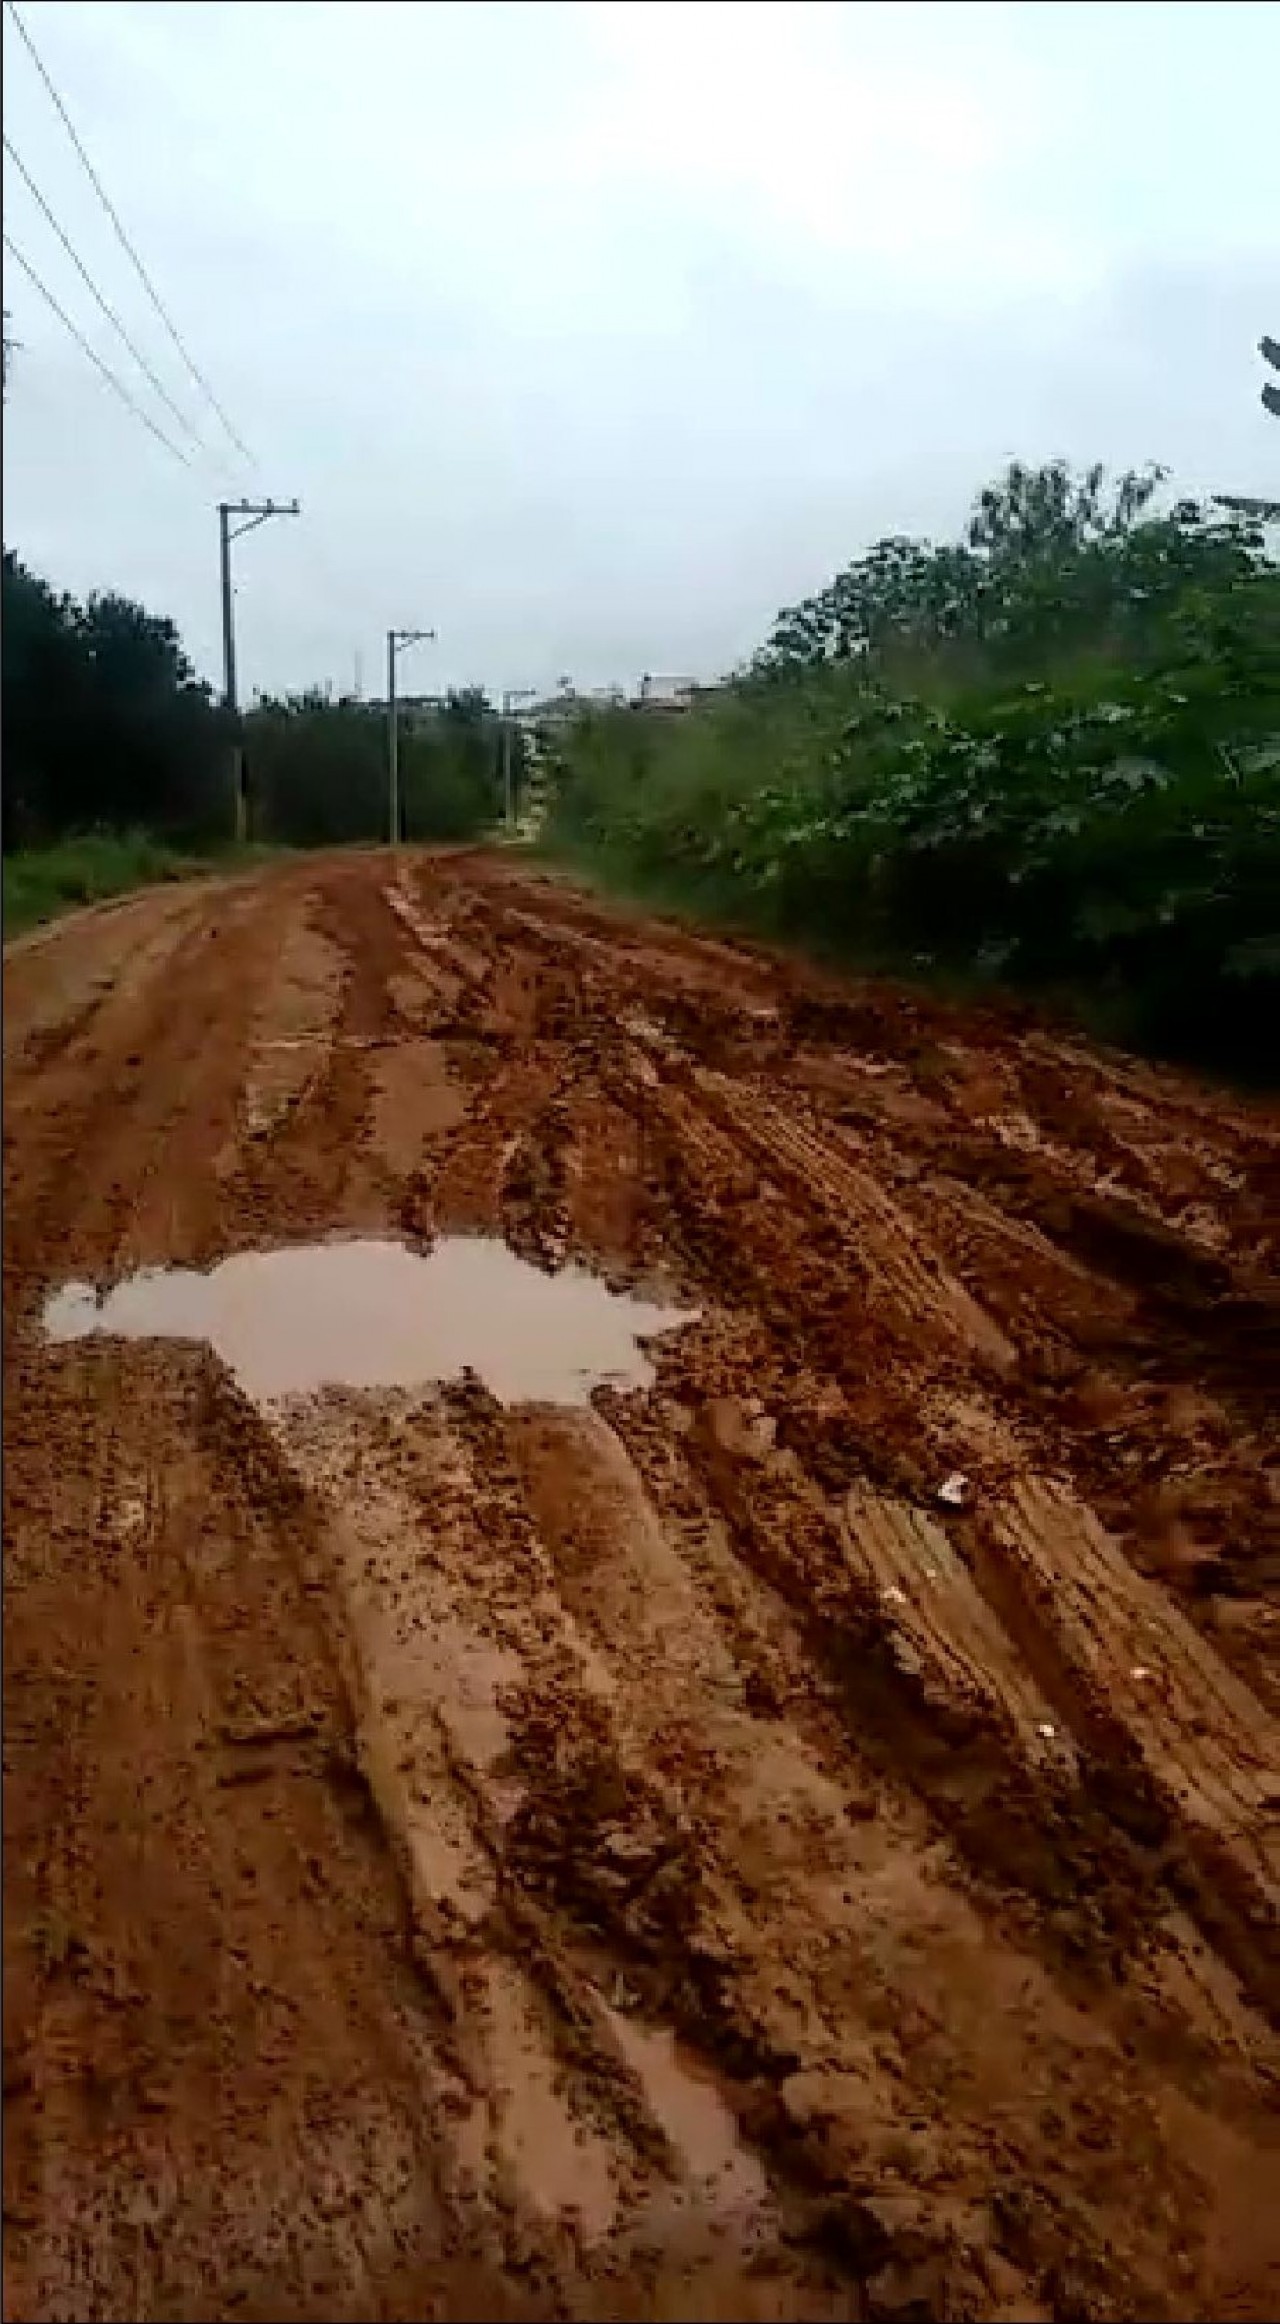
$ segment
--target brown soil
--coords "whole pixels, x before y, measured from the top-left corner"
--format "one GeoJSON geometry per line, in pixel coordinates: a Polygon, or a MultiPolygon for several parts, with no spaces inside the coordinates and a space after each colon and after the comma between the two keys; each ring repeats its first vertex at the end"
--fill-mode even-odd
{"type": "Polygon", "coordinates": [[[999,1013],[955,1010],[616,913],[502,856],[357,856],[140,898],[14,949],[5,965],[4,2310],[12,2318],[1270,2317],[1280,2306],[1276,2115],[1280,1499],[1276,1436],[1280,1128],[1274,1115],[999,1013]],[[701,1316],[653,1350],[657,1385],[574,1408],[499,1405],[478,1383],[257,1405],[194,1344],[44,1341],[41,1302],[59,1285],[345,1231],[431,1238],[487,1230],[547,1267],[571,1256],[701,1316]]]}

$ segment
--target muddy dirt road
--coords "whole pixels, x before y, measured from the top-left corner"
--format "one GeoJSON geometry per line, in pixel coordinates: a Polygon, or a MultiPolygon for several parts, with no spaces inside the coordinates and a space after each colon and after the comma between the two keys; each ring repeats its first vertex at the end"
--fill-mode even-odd
{"type": "MultiPolygon", "coordinates": [[[[1280,2306],[1277,2063],[1277,1162],[1276,1116],[1009,1021],[835,984],[601,907],[501,856],[301,861],[250,880],[150,892],[5,956],[5,2300],[11,2318],[1268,2316],[1280,2306]],[[45,1336],[44,1303],[64,1289],[344,1235],[393,1238],[424,1254],[455,1234],[498,1238],[541,1271],[573,1264],[696,1318],[648,1343],[652,1382],[540,1400],[562,1328],[473,1285],[458,1309],[461,1377],[295,1391],[290,1378],[349,1380],[370,1323],[351,1287],[326,1301],[276,1274],[254,1313],[276,1369],[257,1379],[192,1339],[45,1336]],[[510,1402],[485,1383],[484,1334],[533,1373],[510,1402]]],[[[220,1277],[241,1349],[254,1269],[220,1277]]]]}

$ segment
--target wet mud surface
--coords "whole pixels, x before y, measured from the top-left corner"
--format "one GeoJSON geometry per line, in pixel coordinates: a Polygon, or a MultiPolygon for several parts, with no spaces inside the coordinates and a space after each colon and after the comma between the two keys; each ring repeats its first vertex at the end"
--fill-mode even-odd
{"type": "Polygon", "coordinates": [[[1279,1123],[1270,1111],[993,1011],[950,1008],[625,915],[503,856],[365,854],[143,897],[17,946],[4,962],[4,2299],[9,2318],[1269,2317],[1280,2307],[1276,1898],[1280,1877],[1279,1123]],[[49,1339],[47,1303],[169,1268],[180,1285],[239,1282],[225,1262],[341,1237],[437,1255],[482,1236],[553,1278],[548,1354],[581,1274],[691,1321],[646,1342],[641,1370],[529,1394],[542,1322],[520,1323],[510,1393],[484,1367],[498,1285],[467,1278],[454,1374],[388,1386],[368,1348],[377,1320],[353,1287],[344,1363],[316,1353],[343,1330],[343,1293],[305,1335],[305,1394],[251,1350],[298,1344],[275,1311],[256,1340],[93,1336],[49,1339]]]}

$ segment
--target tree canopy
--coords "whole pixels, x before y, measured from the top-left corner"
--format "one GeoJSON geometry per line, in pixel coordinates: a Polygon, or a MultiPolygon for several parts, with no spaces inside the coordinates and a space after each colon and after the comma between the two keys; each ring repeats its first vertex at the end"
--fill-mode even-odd
{"type": "Polygon", "coordinates": [[[777,674],[891,649],[980,648],[985,661],[1011,667],[1086,645],[1141,655],[1159,633],[1162,621],[1193,581],[1217,590],[1252,572],[1264,552],[1259,528],[1236,513],[1216,514],[1186,499],[1162,511],[1155,506],[1166,473],[1154,464],[1110,480],[1100,464],[1075,477],[1064,461],[1035,468],[1014,463],[977,497],[962,541],[943,545],[901,536],[883,539],[812,596],[782,611],[753,666],[758,673],[777,674]]]}

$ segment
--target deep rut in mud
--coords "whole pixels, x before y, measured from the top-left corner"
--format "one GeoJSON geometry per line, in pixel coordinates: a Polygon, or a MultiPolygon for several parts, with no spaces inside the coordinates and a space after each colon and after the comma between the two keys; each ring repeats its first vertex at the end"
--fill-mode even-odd
{"type": "Polygon", "coordinates": [[[1275,1115],[992,1010],[959,1010],[625,915],[499,854],[332,857],[130,901],[5,956],[5,2314],[14,2318],[1268,2316],[1280,2305],[1276,2187],[1280,1694],[1275,1115]],[[414,1250],[484,1234],[544,1271],[571,1264],[693,1320],[649,1344],[650,1384],[598,1387],[588,1402],[500,1400],[478,1377],[255,1394],[196,1340],[46,1339],[40,1318],[57,1290],[342,1235],[401,1239],[414,1250]]]}

